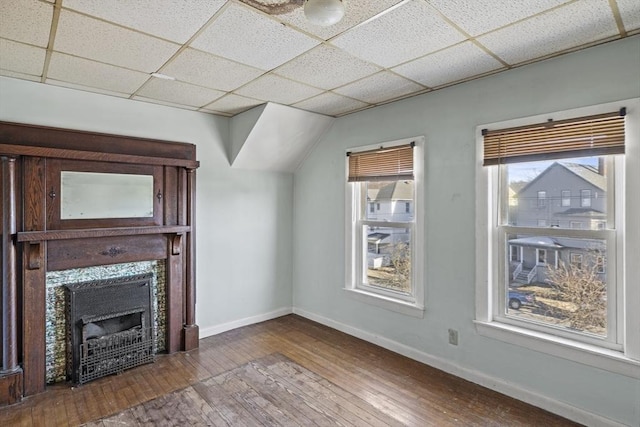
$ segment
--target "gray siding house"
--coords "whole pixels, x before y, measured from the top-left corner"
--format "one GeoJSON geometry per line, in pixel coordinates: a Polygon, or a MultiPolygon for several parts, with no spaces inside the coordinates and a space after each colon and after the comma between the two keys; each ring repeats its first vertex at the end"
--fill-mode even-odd
{"type": "MultiPolygon", "coordinates": [[[[511,208],[510,224],[515,226],[549,228],[601,229],[606,227],[606,190],[607,184],[603,165],[593,166],[567,162],[554,162],[534,179],[520,189],[516,195],[517,201],[511,208]]],[[[540,235],[513,236],[509,241],[510,284],[528,284],[534,282],[546,282],[548,267],[557,267],[562,263],[580,268],[595,268],[601,279],[605,281],[606,269],[606,247],[604,242],[598,240],[552,237],[552,230],[548,233],[541,230],[540,235]]]]}

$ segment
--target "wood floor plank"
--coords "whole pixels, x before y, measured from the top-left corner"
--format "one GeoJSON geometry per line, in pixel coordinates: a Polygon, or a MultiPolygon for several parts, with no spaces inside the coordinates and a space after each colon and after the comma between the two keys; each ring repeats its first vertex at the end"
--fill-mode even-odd
{"type": "Polygon", "coordinates": [[[248,411],[234,398],[225,391],[214,379],[212,379],[196,384],[192,388],[215,410],[226,423],[231,426],[241,425],[252,426],[259,426],[261,425],[255,417],[248,411]]]}

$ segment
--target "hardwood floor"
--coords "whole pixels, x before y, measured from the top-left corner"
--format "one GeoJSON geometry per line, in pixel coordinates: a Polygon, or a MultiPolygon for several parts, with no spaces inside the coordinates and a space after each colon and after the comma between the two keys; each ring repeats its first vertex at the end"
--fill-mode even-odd
{"type": "MultiPolygon", "coordinates": [[[[319,394],[311,402],[331,396],[325,405],[340,417],[332,422],[347,425],[468,426],[576,426],[572,422],[537,408],[487,389],[295,315],[290,315],[266,322],[241,328],[201,340],[199,349],[186,353],[159,356],[155,363],[139,367],[121,374],[100,379],[78,387],[71,387],[68,383],[49,386],[46,392],[29,398],[14,406],[0,409],[0,426],[75,426],[110,417],[92,424],[97,426],[150,424],[157,425],[199,425],[201,419],[193,413],[160,422],[151,421],[139,412],[152,413],[146,408],[160,408],[164,405],[177,405],[176,400],[188,398],[206,402],[198,410],[210,413],[217,411],[217,421],[209,425],[219,425],[235,419],[230,425],[264,424],[275,425],[323,425],[326,421],[312,413],[297,416],[299,421],[278,419],[276,414],[266,419],[254,418],[241,420],[227,408],[237,404],[229,400],[224,410],[213,400],[207,401],[207,386],[216,386],[234,378],[254,374],[238,369],[253,361],[275,367],[272,373],[284,375],[285,367],[276,363],[285,360],[293,366],[299,366],[306,375],[327,389],[316,389],[319,394]],[[225,410],[227,415],[218,417],[225,410]],[[193,421],[185,423],[185,418],[193,421]]],[[[283,410],[296,405],[301,410],[301,403],[285,395],[270,400],[281,402],[283,410]]],[[[293,389],[300,389],[289,379],[281,377],[293,389]]]]}

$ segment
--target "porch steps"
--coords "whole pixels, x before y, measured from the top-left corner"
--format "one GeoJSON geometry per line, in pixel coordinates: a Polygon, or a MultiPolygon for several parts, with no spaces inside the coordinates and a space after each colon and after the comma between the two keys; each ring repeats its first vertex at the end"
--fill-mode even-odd
{"type": "Polygon", "coordinates": [[[529,284],[528,277],[529,272],[530,274],[531,269],[522,269],[522,270],[515,279],[514,281],[518,283],[525,284],[529,284]]]}

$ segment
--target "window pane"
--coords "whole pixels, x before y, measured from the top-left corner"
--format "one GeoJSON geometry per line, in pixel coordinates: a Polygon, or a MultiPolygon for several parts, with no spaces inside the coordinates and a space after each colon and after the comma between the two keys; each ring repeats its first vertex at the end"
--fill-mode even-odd
{"type": "Polygon", "coordinates": [[[532,321],[569,329],[569,330],[594,334],[602,336],[606,336],[607,303],[606,280],[606,241],[598,239],[582,239],[543,235],[512,235],[507,236],[507,244],[509,249],[506,270],[509,285],[506,291],[506,315],[532,321]]]}
{"type": "Polygon", "coordinates": [[[604,157],[586,157],[582,158],[509,164],[505,166],[508,186],[508,212],[506,222],[510,225],[528,227],[547,227],[585,229],[599,229],[607,219],[607,172],[604,166],[604,157]]]}
{"type": "Polygon", "coordinates": [[[366,187],[367,202],[376,205],[376,210],[368,210],[366,219],[374,220],[398,222],[413,221],[413,215],[409,204],[414,198],[414,181],[381,181],[379,182],[365,182],[362,184],[366,187]]]}
{"type": "Polygon", "coordinates": [[[367,238],[366,271],[366,284],[404,293],[411,293],[411,238],[410,229],[395,227],[378,227],[365,225],[363,235],[367,238]]]}

